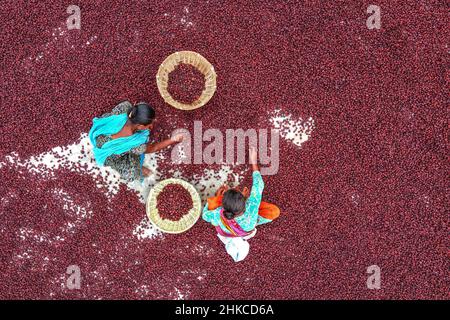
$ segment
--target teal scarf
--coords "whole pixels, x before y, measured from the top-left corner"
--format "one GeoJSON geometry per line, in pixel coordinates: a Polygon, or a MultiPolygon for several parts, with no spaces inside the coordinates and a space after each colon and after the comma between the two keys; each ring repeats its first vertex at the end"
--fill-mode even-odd
{"type": "Polygon", "coordinates": [[[133,148],[145,143],[147,143],[149,135],[149,130],[138,131],[132,135],[111,140],[107,142],[100,148],[97,147],[96,138],[101,135],[108,135],[115,134],[120,131],[125,124],[128,118],[127,113],[117,115],[113,115],[103,118],[94,118],[92,127],[89,133],[89,138],[93,146],[94,157],[97,163],[102,167],[108,157],[114,154],[119,155],[128,151],[133,148]]]}

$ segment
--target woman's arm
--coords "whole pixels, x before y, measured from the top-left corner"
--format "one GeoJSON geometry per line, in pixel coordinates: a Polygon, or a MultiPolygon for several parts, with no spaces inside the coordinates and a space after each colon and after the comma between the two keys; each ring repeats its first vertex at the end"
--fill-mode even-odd
{"type": "Polygon", "coordinates": [[[157,143],[147,144],[146,150],[145,153],[153,153],[161,150],[173,144],[177,143],[177,142],[171,139],[167,139],[165,140],[157,143]]]}
{"type": "Polygon", "coordinates": [[[235,218],[239,224],[245,231],[249,231],[253,230],[256,226],[258,218],[259,207],[261,203],[264,184],[262,177],[259,171],[254,171],[252,175],[253,181],[250,195],[246,202],[246,209],[243,215],[239,216],[235,218]]]}
{"type": "Polygon", "coordinates": [[[246,201],[246,209],[243,215],[237,217],[236,219],[242,228],[246,231],[250,231],[254,229],[258,221],[258,217],[259,207],[262,199],[262,195],[264,187],[264,182],[258,168],[257,161],[257,153],[256,148],[250,148],[249,159],[251,164],[252,172],[252,181],[253,179],[250,195],[246,201]]]}
{"type": "Polygon", "coordinates": [[[156,143],[148,144],[147,145],[145,153],[153,153],[161,150],[171,145],[178,143],[182,141],[184,137],[183,135],[179,134],[180,135],[175,135],[174,137],[167,139],[161,142],[156,143]]]}

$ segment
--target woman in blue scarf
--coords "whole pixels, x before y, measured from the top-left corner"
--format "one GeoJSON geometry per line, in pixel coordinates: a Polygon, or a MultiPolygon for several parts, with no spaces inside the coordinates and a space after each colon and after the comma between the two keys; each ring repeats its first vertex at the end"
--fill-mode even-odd
{"type": "Polygon", "coordinates": [[[148,143],[150,131],[153,127],[153,121],[155,117],[155,111],[146,103],[139,103],[134,106],[128,101],[124,101],[116,106],[111,113],[107,113],[93,120],[93,125],[89,133],[89,137],[93,147],[94,156],[97,163],[101,166],[109,166],[119,172],[122,178],[128,181],[132,181],[136,179],[140,179],[151,174],[150,170],[143,166],[144,154],[155,152],[183,140],[183,136],[179,135],[161,142],[152,144],[148,143]]]}

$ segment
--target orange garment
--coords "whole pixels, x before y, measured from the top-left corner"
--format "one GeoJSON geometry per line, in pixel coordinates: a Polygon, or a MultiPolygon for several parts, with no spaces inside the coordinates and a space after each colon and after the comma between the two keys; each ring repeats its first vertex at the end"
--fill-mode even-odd
{"type": "MultiPolygon", "coordinates": [[[[279,217],[280,213],[280,209],[275,205],[267,202],[261,201],[259,208],[258,215],[266,219],[273,220],[279,217]]],[[[216,209],[222,205],[222,202],[223,196],[216,196],[207,199],[208,206],[208,210],[212,210],[216,209]]]]}

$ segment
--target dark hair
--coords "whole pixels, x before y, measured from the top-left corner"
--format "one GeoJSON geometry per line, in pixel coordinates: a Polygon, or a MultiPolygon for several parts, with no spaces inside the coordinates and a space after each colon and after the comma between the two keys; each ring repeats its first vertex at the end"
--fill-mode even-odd
{"type": "Polygon", "coordinates": [[[150,124],[153,120],[155,117],[155,112],[153,108],[148,104],[144,102],[140,102],[132,107],[128,113],[128,116],[130,120],[133,124],[146,125],[150,124]]]}
{"type": "Polygon", "coordinates": [[[244,195],[240,192],[234,189],[230,189],[225,192],[223,196],[222,205],[224,209],[224,214],[227,219],[232,219],[238,214],[244,211],[245,209],[245,199],[244,195]]]}

